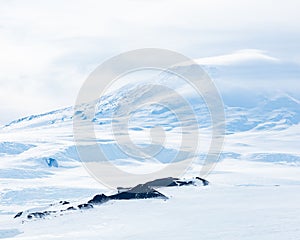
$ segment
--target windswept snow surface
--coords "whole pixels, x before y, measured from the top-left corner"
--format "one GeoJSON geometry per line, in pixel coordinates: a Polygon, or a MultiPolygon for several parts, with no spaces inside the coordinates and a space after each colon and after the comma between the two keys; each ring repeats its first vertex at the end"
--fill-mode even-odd
{"type": "MultiPolygon", "coordinates": [[[[15,239],[175,239],[299,239],[300,234],[300,154],[299,150],[300,122],[300,102],[286,93],[269,98],[260,98],[255,106],[247,107],[225,106],[227,126],[226,139],[219,163],[211,174],[206,177],[211,183],[208,187],[196,187],[192,186],[168,188],[160,188],[160,192],[169,197],[168,200],[156,199],[121,201],[111,201],[87,210],[74,212],[23,222],[19,219],[12,219],[16,213],[26,210],[38,211],[64,200],[76,203],[85,202],[97,194],[114,194],[114,190],[108,189],[99,183],[88,174],[80,162],[73,139],[73,108],[67,108],[39,115],[22,118],[0,128],[0,238],[15,239]],[[49,164],[49,158],[57,160],[56,164],[49,164]]],[[[97,138],[100,146],[112,162],[125,171],[142,173],[161,168],[178,152],[180,125],[174,114],[160,105],[149,105],[134,112],[132,122],[129,129],[137,144],[146,143],[149,139],[149,129],[160,125],[166,132],[168,139],[156,162],[137,161],[128,157],[117,148],[112,133],[108,130],[111,123],[111,114],[118,106],[118,100],[130,93],[130,90],[106,95],[99,101],[95,115],[91,120],[95,126],[97,138]]],[[[205,105],[201,102],[194,102],[200,129],[199,160],[181,177],[191,177],[199,174],[210,138],[210,119],[205,105]]],[[[84,111],[77,111],[75,117],[85,118],[84,111]]],[[[188,152],[179,152],[184,160],[188,152]]],[[[151,88],[140,91],[151,92],[151,88]]]]}

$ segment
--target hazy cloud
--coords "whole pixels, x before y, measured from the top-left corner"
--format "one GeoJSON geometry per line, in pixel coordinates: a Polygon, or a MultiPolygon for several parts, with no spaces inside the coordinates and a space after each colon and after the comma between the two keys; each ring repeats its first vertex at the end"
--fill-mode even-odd
{"type": "MultiPolygon", "coordinates": [[[[64,1],[15,1],[0,1],[0,62],[1,66],[0,77],[0,99],[2,103],[0,122],[4,123],[24,115],[42,112],[73,104],[79,88],[92,69],[106,59],[123,51],[147,47],[165,48],[177,51],[196,59],[200,58],[208,63],[225,61],[229,64],[233,63],[238,55],[245,56],[244,52],[235,52],[241,49],[259,49],[265,51],[247,52],[247,57],[251,55],[270,58],[281,61],[293,63],[293,68],[300,62],[299,51],[300,34],[299,30],[300,20],[298,12],[300,7],[300,1],[273,1],[269,0],[255,1],[230,1],[215,0],[209,1],[187,0],[137,1],[133,0],[111,1],[84,0],[64,1]],[[206,58],[219,55],[223,56],[215,58],[206,58]]],[[[222,83],[217,83],[222,91],[222,83]]]]}

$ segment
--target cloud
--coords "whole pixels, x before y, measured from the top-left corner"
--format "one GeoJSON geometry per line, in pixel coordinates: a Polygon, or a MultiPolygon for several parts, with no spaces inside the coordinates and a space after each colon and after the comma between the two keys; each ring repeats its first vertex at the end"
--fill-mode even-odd
{"type": "Polygon", "coordinates": [[[234,52],[230,54],[206,58],[197,59],[196,62],[203,65],[210,75],[224,98],[225,103],[228,104],[238,106],[244,105],[244,106],[253,104],[264,95],[270,96],[285,93],[290,94],[300,99],[300,64],[290,61],[283,60],[269,55],[264,51],[253,49],[247,49],[234,52]]]}
{"type": "MultiPolygon", "coordinates": [[[[129,0],[119,1],[115,0],[109,1],[88,0],[60,1],[56,0],[43,2],[34,0],[22,1],[12,1],[0,1],[0,100],[3,104],[0,110],[0,122],[4,123],[10,120],[26,115],[38,113],[73,104],[82,82],[94,68],[108,58],[125,51],[139,48],[154,47],[170,49],[184,54],[192,58],[206,57],[199,59],[200,63],[218,66],[260,60],[275,63],[277,58],[284,62],[288,60],[295,62],[300,62],[299,46],[300,38],[298,10],[300,6],[300,2],[296,0],[287,2],[274,2],[270,0],[254,1],[247,0],[239,2],[232,0],[225,1],[219,0],[206,1],[190,0],[185,1],[177,0],[145,1],[129,0]],[[236,51],[249,48],[260,49],[267,51],[250,50],[236,51]]],[[[228,82],[224,84],[220,83],[220,88],[226,89],[228,82]]],[[[244,81],[235,80],[240,84],[244,81]]]]}
{"type": "Polygon", "coordinates": [[[230,54],[223,55],[212,57],[203,58],[197,59],[194,61],[201,65],[227,65],[240,64],[248,62],[257,61],[264,61],[277,62],[281,61],[278,58],[272,57],[266,54],[265,51],[254,49],[243,49],[245,50],[240,50],[230,54]]]}

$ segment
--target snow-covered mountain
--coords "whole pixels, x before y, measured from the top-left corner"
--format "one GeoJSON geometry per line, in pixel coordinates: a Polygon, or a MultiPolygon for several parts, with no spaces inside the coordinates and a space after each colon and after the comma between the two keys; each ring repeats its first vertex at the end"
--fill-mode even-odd
{"type": "MultiPolygon", "coordinates": [[[[32,151],[41,147],[47,148],[47,143],[50,143],[50,149],[46,151],[39,151],[35,154],[28,154],[27,162],[34,161],[33,166],[46,165],[42,159],[55,158],[60,162],[59,166],[64,166],[64,162],[80,161],[73,140],[72,129],[73,117],[87,118],[84,111],[78,111],[74,113],[74,109],[70,107],[43,114],[31,116],[16,120],[6,125],[1,127],[1,150],[0,154],[4,157],[9,157],[32,151]],[[55,139],[55,144],[51,143],[55,139]]],[[[254,136],[261,140],[261,135],[263,135],[273,142],[282,140],[278,136],[285,137],[289,134],[291,143],[296,139],[299,132],[300,112],[300,101],[286,94],[270,98],[262,97],[257,105],[253,107],[237,107],[225,106],[226,122],[226,131],[227,139],[233,138],[237,136],[241,136],[238,142],[227,142],[227,144],[237,145],[237,148],[229,151],[225,148],[221,158],[229,155],[239,157],[250,153],[241,149],[246,146],[252,146],[255,153],[263,153],[267,150],[257,144],[249,142],[254,136]]],[[[122,160],[126,159],[126,155],[119,151],[110,132],[111,117],[114,111],[118,108],[119,100],[126,95],[132,95],[129,89],[127,93],[124,89],[116,94],[105,96],[99,100],[95,111],[95,115],[90,120],[96,126],[97,134],[101,136],[98,140],[102,148],[107,154],[110,160],[122,160]]],[[[148,134],[149,129],[159,126],[171,134],[176,132],[181,124],[174,114],[165,107],[158,104],[152,104],[141,109],[136,109],[131,113],[134,117],[132,119],[133,124],[129,125],[129,130],[134,134],[145,136],[148,134]]],[[[196,110],[200,131],[207,132],[211,123],[209,112],[203,102],[197,102],[196,110]]],[[[288,149],[294,149],[295,141],[290,148],[285,149],[284,146],[271,150],[278,153],[282,161],[299,160],[299,156],[297,152],[292,152],[288,149]],[[294,154],[294,158],[289,156],[294,154]]],[[[168,162],[167,158],[172,157],[172,153],[176,154],[176,149],[168,148],[158,156],[159,161],[164,162],[168,162]]],[[[149,93],[149,88],[139,90],[149,93]]],[[[265,157],[262,159],[273,161],[265,157]]],[[[176,106],[178,111],[181,106],[176,106]]],[[[186,153],[182,153],[183,159],[186,153]]],[[[273,154],[269,158],[274,158],[273,154]]]]}
{"type": "MultiPolygon", "coordinates": [[[[75,117],[94,124],[98,144],[111,162],[129,172],[144,173],[165,165],[176,155],[182,160],[190,156],[188,151],[179,149],[180,140],[179,136],[182,125],[194,127],[195,121],[187,116],[181,122],[175,113],[164,105],[170,104],[177,112],[185,113],[186,108],[169,95],[150,86],[140,85],[123,86],[93,102],[96,107],[93,116],[86,114],[89,104],[81,106],[81,110],[70,107],[19,119],[0,127],[0,187],[1,191],[0,218],[0,237],[12,237],[16,236],[33,239],[34,235],[48,239],[55,237],[69,239],[74,238],[73,231],[77,228],[75,235],[81,239],[96,239],[100,236],[104,238],[123,239],[127,237],[131,239],[164,239],[163,230],[174,231],[179,225],[188,230],[187,239],[192,239],[200,233],[208,237],[219,237],[213,230],[216,224],[226,231],[228,218],[246,231],[251,231],[251,226],[244,226],[242,215],[229,214],[227,211],[234,201],[236,212],[243,211],[256,227],[255,232],[269,236],[264,230],[269,227],[260,221],[258,229],[256,225],[257,217],[265,214],[274,219],[283,212],[291,210],[284,205],[279,204],[300,196],[295,194],[300,184],[299,174],[300,156],[299,148],[300,124],[300,100],[286,93],[262,95],[257,94],[255,100],[248,104],[233,104],[225,98],[226,132],[225,142],[219,163],[209,177],[212,187],[198,189],[191,187],[179,189],[162,189],[163,194],[171,196],[167,203],[162,200],[146,200],[142,202],[110,202],[85,212],[67,214],[61,217],[49,218],[44,221],[22,222],[11,218],[18,212],[28,209],[40,209],[63,200],[69,200],[75,202],[85,202],[95,194],[104,193],[110,196],[114,193],[92,178],[85,170],[80,161],[74,141],[73,130],[73,121],[75,117]],[[130,107],[131,118],[128,127],[130,134],[137,145],[148,145],[152,128],[161,127],[165,132],[167,139],[161,150],[156,156],[156,162],[139,159],[133,159],[120,150],[111,131],[112,115],[126,102],[130,107]],[[265,212],[260,212],[259,205],[252,205],[253,201],[259,201],[265,212]],[[153,232],[144,229],[150,225],[158,230],[153,232]],[[83,223],[88,223],[90,231],[81,228],[83,223]],[[150,104],[135,108],[148,100],[150,104]],[[217,217],[210,218],[207,209],[217,217]],[[208,228],[200,231],[199,224],[208,228]],[[137,231],[136,226],[143,228],[143,232],[137,231]],[[282,194],[276,195],[280,185],[282,194]],[[271,196],[277,196],[279,200],[275,201],[271,196]],[[159,104],[152,101],[159,98],[159,104]],[[201,212],[201,218],[196,212],[201,212]],[[143,216],[138,213],[143,211],[143,216]]],[[[200,158],[184,176],[195,176],[199,173],[210,139],[211,121],[208,108],[203,100],[196,98],[183,88],[179,88],[192,104],[196,119],[199,125],[200,146],[196,155],[200,158]]],[[[206,68],[210,75],[218,78],[227,74],[225,70],[230,68],[219,63],[206,68]]],[[[298,225],[287,218],[285,228],[287,238],[293,236],[292,227],[298,225]]],[[[300,211],[293,209],[293,213],[288,216],[297,220],[300,211]]],[[[192,71],[192,66],[186,66],[186,71],[192,71]]],[[[289,203],[294,208],[297,200],[289,203]]],[[[276,226],[276,222],[270,221],[271,227],[276,226]]],[[[263,61],[275,61],[264,57],[263,61]]],[[[162,75],[164,82],[169,78],[162,75]]],[[[176,239],[180,236],[170,234],[176,239]]]]}

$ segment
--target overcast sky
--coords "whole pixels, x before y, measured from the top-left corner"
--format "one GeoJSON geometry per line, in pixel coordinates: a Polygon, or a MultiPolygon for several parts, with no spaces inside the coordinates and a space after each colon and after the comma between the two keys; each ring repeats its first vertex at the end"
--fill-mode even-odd
{"type": "MultiPolygon", "coordinates": [[[[282,69],[292,66],[293,71],[300,65],[300,19],[299,15],[300,1],[242,0],[179,1],[173,0],[149,0],[91,1],[87,0],[77,1],[28,1],[0,0],[0,99],[2,103],[0,110],[0,124],[31,114],[45,112],[62,107],[73,105],[80,86],[91,71],[104,60],[124,51],[148,47],[165,48],[179,52],[191,58],[200,59],[209,63],[226,61],[237,54],[249,56],[254,53],[255,57],[263,56],[268,61],[280,61],[282,69]],[[244,49],[254,49],[245,53],[244,49]],[[215,56],[225,55],[221,59],[215,56]]],[[[282,87],[282,81],[277,81],[278,88],[282,87]]],[[[296,79],[288,84],[298,84],[296,79]]],[[[251,87],[251,79],[246,83],[251,87]]]]}

